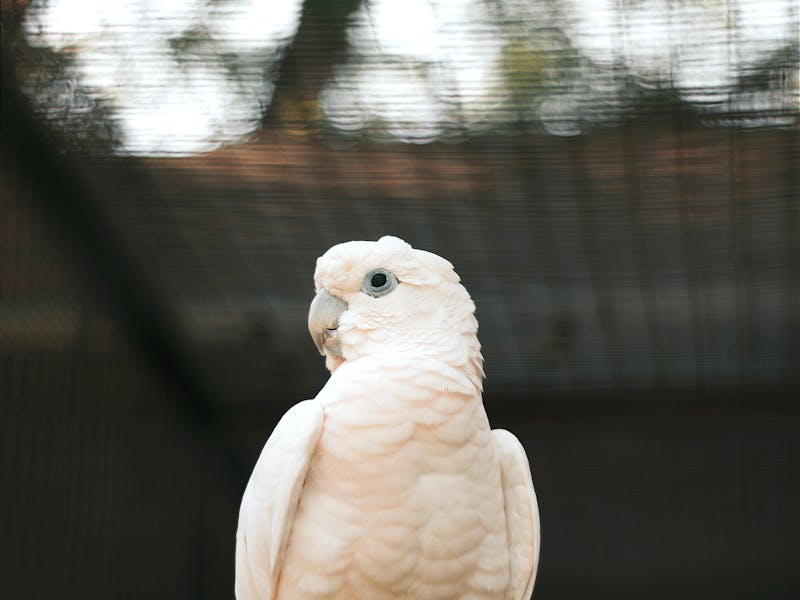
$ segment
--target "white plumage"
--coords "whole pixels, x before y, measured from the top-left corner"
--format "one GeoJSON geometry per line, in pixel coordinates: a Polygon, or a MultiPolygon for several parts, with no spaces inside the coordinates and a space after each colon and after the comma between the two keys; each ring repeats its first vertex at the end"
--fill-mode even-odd
{"type": "Polygon", "coordinates": [[[504,430],[491,431],[482,402],[482,363],[473,303],[448,261],[388,236],[376,242],[349,242],[335,246],[318,259],[315,280],[317,294],[309,315],[309,328],[332,374],[316,398],[296,405],[281,419],[264,447],[244,494],[240,511],[236,555],[236,594],[238,599],[525,599],[532,593],[539,555],[539,515],[526,454],[516,437],[504,430]]]}

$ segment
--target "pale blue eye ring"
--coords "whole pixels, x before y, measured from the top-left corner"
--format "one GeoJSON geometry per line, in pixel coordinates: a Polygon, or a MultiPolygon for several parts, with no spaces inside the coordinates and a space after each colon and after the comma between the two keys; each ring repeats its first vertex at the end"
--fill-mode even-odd
{"type": "Polygon", "coordinates": [[[386,269],[380,268],[368,272],[364,279],[362,285],[362,291],[371,296],[377,298],[386,295],[395,289],[398,285],[398,281],[395,275],[386,269]]]}

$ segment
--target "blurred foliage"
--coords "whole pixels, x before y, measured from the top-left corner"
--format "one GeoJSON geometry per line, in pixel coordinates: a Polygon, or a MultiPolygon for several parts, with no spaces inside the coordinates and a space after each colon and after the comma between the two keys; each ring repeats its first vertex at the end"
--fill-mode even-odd
{"type": "Polygon", "coordinates": [[[22,25],[29,2],[3,3],[0,24],[2,35],[3,76],[13,76],[19,89],[31,100],[35,111],[57,127],[48,129],[47,134],[58,136],[56,147],[67,148],[86,154],[108,154],[119,146],[120,131],[114,117],[113,109],[100,94],[80,82],[80,77],[75,71],[75,58],[73,49],[67,47],[60,52],[43,47],[32,47],[26,41],[22,32],[22,25]]]}
{"type": "Polygon", "coordinates": [[[300,25],[276,76],[278,84],[272,107],[265,113],[264,124],[273,128],[276,122],[296,134],[318,132],[323,125],[323,116],[319,103],[320,92],[336,64],[342,61],[347,51],[347,29],[350,23],[350,17],[362,0],[304,0],[300,25]]]}
{"type": "MultiPolygon", "coordinates": [[[[295,37],[265,52],[231,53],[201,23],[168,40],[173,61],[186,67],[204,62],[223,70],[230,95],[243,94],[242,109],[260,101],[261,126],[305,136],[326,131],[358,138],[406,139],[392,120],[405,113],[409,126],[423,122],[419,141],[482,134],[552,133],[571,136],[595,127],[673,114],[709,125],[798,125],[800,46],[795,42],[775,50],[759,62],[740,69],[733,89],[711,89],[709,101],[688,101],[668,71],[643,75],[620,58],[612,64],[597,63],[573,44],[568,33],[571,7],[556,1],[525,4],[495,0],[480,5],[472,19],[490,19],[458,34],[473,37],[478,49],[500,47],[500,57],[485,90],[464,90],[462,64],[480,55],[454,58],[452,64],[395,54],[383,48],[377,36],[372,10],[378,5],[370,0],[305,0],[295,37]],[[372,73],[377,77],[382,69],[384,81],[395,79],[395,88],[364,97],[372,73]],[[333,86],[338,105],[324,105],[323,96],[333,86]],[[402,90],[422,90],[421,96],[408,95],[402,90]],[[424,118],[439,119],[426,130],[424,118]],[[340,117],[353,123],[344,128],[337,121],[340,117]],[[405,89],[396,82],[401,78],[408,80],[405,89]],[[369,105],[377,98],[380,106],[369,105]]],[[[69,147],[81,151],[106,153],[120,148],[123,132],[113,104],[101,90],[85,85],[76,66],[76,48],[31,47],[22,32],[27,11],[41,3],[4,2],[2,11],[3,47],[21,89],[30,97],[37,112],[57,125],[69,147]]],[[[719,20],[720,8],[697,3],[668,3],[670,10],[699,10],[706,18],[719,20]]],[[[742,16],[730,8],[725,25],[731,32],[741,25],[742,16]]]]}

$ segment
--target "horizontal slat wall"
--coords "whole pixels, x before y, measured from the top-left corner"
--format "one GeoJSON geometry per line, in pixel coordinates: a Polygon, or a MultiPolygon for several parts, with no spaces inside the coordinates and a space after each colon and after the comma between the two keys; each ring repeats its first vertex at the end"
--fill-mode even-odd
{"type": "Polygon", "coordinates": [[[212,372],[219,357],[231,357],[218,369],[223,379],[234,379],[239,400],[259,404],[267,380],[286,394],[311,395],[323,378],[304,324],[316,257],[331,245],[347,239],[373,239],[390,232],[451,259],[477,303],[491,394],[530,389],[663,386],[797,381],[798,331],[797,181],[798,145],[796,131],[746,131],[698,128],[677,120],[673,127],[631,126],[572,139],[542,138],[481,140],[458,145],[415,147],[361,144],[342,147],[330,140],[265,137],[262,141],[200,157],[136,162],[145,180],[125,181],[125,161],[102,161],[89,169],[98,190],[124,181],[103,203],[130,236],[130,243],[163,286],[208,354],[212,372]],[[306,385],[298,392],[289,381],[269,378],[273,364],[279,373],[289,369],[306,385]]]}

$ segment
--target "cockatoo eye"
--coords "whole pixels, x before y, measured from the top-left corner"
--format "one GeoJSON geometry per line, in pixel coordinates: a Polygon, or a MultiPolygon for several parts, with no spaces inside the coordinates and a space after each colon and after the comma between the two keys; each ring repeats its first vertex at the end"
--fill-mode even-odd
{"type": "Polygon", "coordinates": [[[386,295],[396,288],[398,284],[397,278],[390,272],[384,269],[380,268],[368,273],[365,277],[362,286],[362,291],[369,295],[377,298],[386,295]]]}

